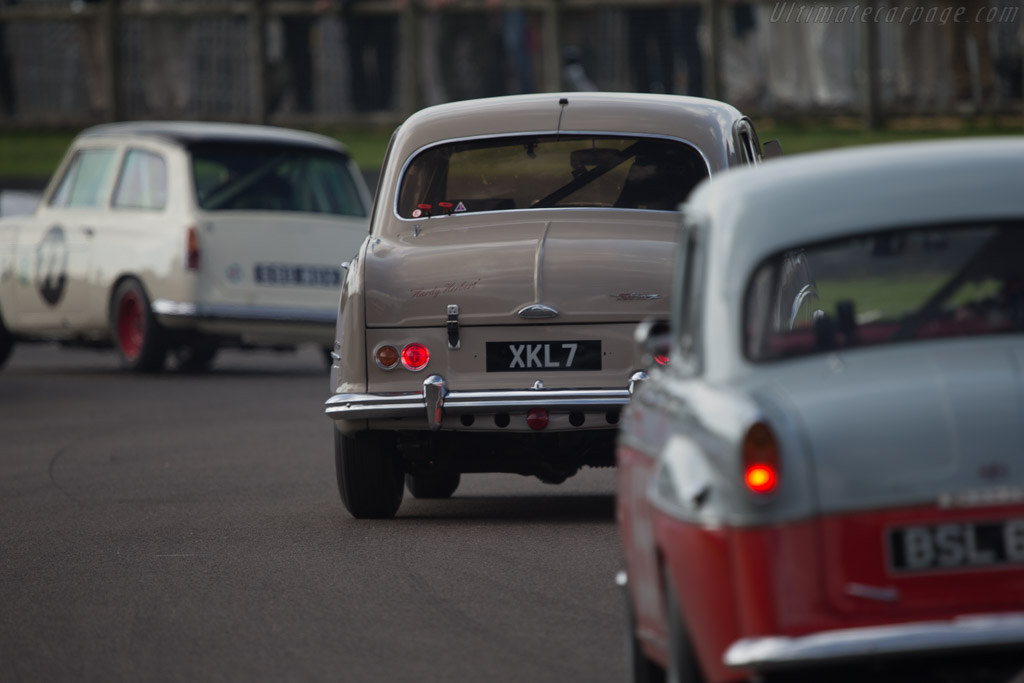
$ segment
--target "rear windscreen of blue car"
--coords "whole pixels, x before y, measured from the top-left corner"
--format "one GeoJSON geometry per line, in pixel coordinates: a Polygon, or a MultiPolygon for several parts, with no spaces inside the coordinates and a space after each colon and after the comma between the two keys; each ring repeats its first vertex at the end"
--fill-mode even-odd
{"type": "Polygon", "coordinates": [[[193,175],[198,205],[208,211],[280,211],[331,214],[346,216],[365,216],[367,211],[351,173],[348,159],[344,154],[316,148],[300,146],[218,142],[193,145],[190,149],[193,175]]]}
{"type": "Polygon", "coordinates": [[[487,211],[587,207],[675,211],[699,182],[709,176],[708,165],[699,151],[688,143],[664,138],[568,134],[551,134],[455,141],[434,146],[417,154],[407,166],[400,185],[397,210],[400,217],[407,218],[487,211]]]}
{"type": "Polygon", "coordinates": [[[764,261],[754,274],[747,289],[745,323],[747,357],[759,361],[886,344],[959,337],[1024,332],[1024,225],[1017,223],[986,223],[976,225],[934,226],[869,233],[788,250],[764,261]]]}

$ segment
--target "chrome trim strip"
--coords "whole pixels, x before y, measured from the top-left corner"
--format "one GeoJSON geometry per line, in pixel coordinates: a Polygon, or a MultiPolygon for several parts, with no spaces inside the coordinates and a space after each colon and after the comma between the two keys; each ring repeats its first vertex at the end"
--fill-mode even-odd
{"type": "Polygon", "coordinates": [[[546,244],[551,225],[551,221],[546,221],[543,233],[539,241],[535,257],[535,270],[534,274],[535,302],[539,302],[543,300],[543,269],[546,244]]]}
{"type": "Polygon", "coordinates": [[[187,318],[199,320],[219,320],[281,322],[326,324],[335,325],[337,314],[334,308],[328,311],[277,307],[230,305],[199,305],[192,303],[159,299],[152,302],[152,307],[155,314],[159,316],[178,318],[187,318]]]}
{"type": "Polygon", "coordinates": [[[957,652],[975,649],[990,649],[1012,646],[1024,646],[1024,613],[1006,613],[991,615],[968,615],[945,621],[933,621],[827,631],[799,637],[768,636],[742,639],[732,644],[722,659],[727,666],[764,670],[814,664],[821,664],[885,656],[926,654],[937,652],[957,652]]]}
{"type": "MultiPolygon", "coordinates": [[[[447,139],[434,142],[416,149],[405,159],[398,175],[392,209],[394,217],[403,222],[415,222],[425,220],[421,218],[404,218],[399,215],[398,205],[402,184],[411,161],[425,151],[441,145],[480,140],[521,137],[527,136],[590,135],[594,136],[647,138],[671,140],[688,145],[700,155],[706,166],[709,180],[715,175],[709,158],[702,148],[688,139],[675,136],[647,133],[634,133],[618,131],[565,131],[553,130],[551,131],[529,131],[507,132],[447,139]]],[[[470,212],[440,216],[431,216],[428,220],[457,217],[461,215],[473,215],[529,211],[566,210],[577,211],[586,208],[604,211],[610,210],[621,211],[654,211],[646,209],[619,209],[603,207],[552,207],[541,209],[520,209],[470,212]]],[[[657,213],[667,213],[662,210],[657,213]]]]}
{"type": "Polygon", "coordinates": [[[540,407],[565,411],[580,410],[603,411],[617,409],[629,404],[630,399],[628,389],[509,390],[505,391],[448,391],[442,377],[433,374],[424,384],[434,387],[444,386],[443,396],[426,396],[421,392],[408,392],[396,394],[337,394],[327,400],[324,412],[334,420],[350,420],[417,417],[427,414],[428,408],[442,407],[444,415],[484,414],[500,411],[521,411],[525,413],[529,408],[540,407]]]}

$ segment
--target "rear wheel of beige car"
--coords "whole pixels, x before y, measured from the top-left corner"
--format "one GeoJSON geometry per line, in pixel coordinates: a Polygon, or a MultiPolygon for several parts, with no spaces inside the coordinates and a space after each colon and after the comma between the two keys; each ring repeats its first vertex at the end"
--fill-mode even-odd
{"type": "Polygon", "coordinates": [[[117,287],[111,302],[111,334],[123,368],[137,372],[157,372],[163,369],[167,353],[166,334],[157,322],[152,312],[149,300],[140,283],[135,280],[126,280],[117,287]]]}
{"type": "Polygon", "coordinates": [[[668,683],[705,683],[705,678],[702,674],[690,636],[682,617],[678,596],[670,578],[666,577],[665,583],[666,588],[668,631],[668,665],[667,679],[668,683]]]}
{"type": "Polygon", "coordinates": [[[174,354],[178,370],[187,373],[200,373],[209,371],[219,350],[217,343],[212,341],[202,341],[180,346],[175,349],[174,354]]]}
{"type": "Polygon", "coordinates": [[[404,489],[404,469],[392,433],[362,432],[346,437],[334,429],[337,481],[341,500],[352,516],[358,519],[378,519],[394,517],[402,501],[404,489]]]}
{"type": "Polygon", "coordinates": [[[460,484],[461,476],[459,472],[444,472],[426,476],[418,476],[410,474],[405,475],[406,486],[413,497],[419,499],[444,499],[452,496],[460,484]]]}
{"type": "Polygon", "coordinates": [[[5,325],[1,313],[0,315],[0,368],[2,368],[10,356],[14,346],[14,339],[5,325]]]}

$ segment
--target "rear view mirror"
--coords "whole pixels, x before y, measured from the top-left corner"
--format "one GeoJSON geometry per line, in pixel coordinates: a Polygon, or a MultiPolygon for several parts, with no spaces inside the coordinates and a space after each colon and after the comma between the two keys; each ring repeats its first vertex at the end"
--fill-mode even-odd
{"type": "Polygon", "coordinates": [[[573,174],[577,175],[597,167],[603,167],[612,168],[622,160],[622,154],[618,149],[602,148],[587,148],[572,151],[570,154],[570,162],[573,170],[573,174]]]}
{"type": "Polygon", "coordinates": [[[768,140],[763,145],[762,153],[764,159],[778,158],[783,156],[783,152],[781,144],[778,140],[768,140]]]}

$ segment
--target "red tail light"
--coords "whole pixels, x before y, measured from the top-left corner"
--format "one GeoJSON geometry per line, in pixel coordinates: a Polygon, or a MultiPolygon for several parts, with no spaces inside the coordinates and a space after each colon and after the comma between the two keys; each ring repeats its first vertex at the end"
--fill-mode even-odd
{"type": "Polygon", "coordinates": [[[664,354],[656,354],[654,357],[655,362],[660,365],[664,366],[669,365],[669,356],[664,354]]]}
{"type": "Polygon", "coordinates": [[[549,414],[545,409],[539,408],[533,408],[527,412],[527,423],[531,429],[539,431],[544,429],[548,426],[549,420],[549,414]]]}
{"type": "Polygon", "coordinates": [[[402,364],[409,370],[416,371],[423,369],[428,364],[430,356],[429,351],[425,346],[419,343],[412,343],[405,346],[401,353],[402,364]]]}
{"type": "Polygon", "coordinates": [[[749,428],[744,438],[742,446],[742,458],[744,474],[744,482],[748,489],[757,494],[767,494],[772,492],[777,488],[779,477],[780,453],[777,441],[771,429],[764,422],[757,422],[749,428]]]}
{"type": "Polygon", "coordinates": [[[188,227],[186,245],[186,270],[195,271],[199,269],[200,261],[200,251],[198,233],[196,227],[188,227]]]}

